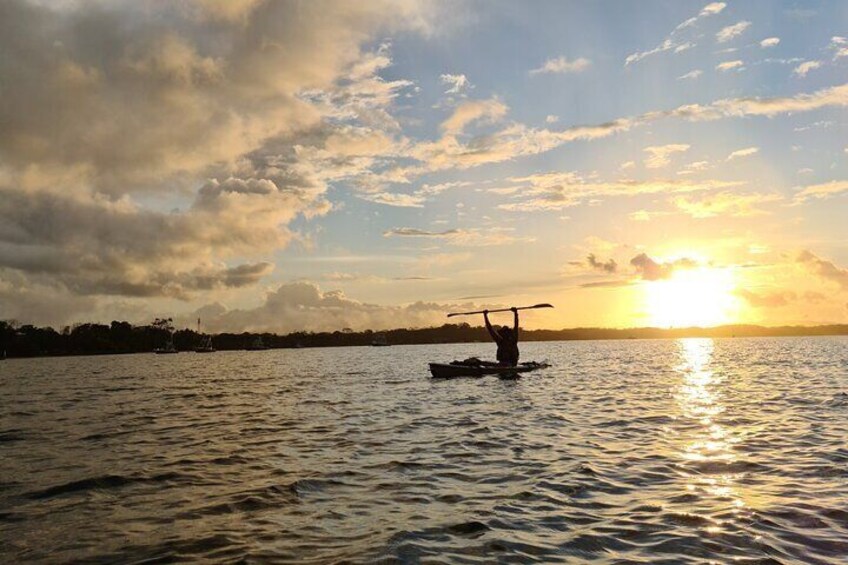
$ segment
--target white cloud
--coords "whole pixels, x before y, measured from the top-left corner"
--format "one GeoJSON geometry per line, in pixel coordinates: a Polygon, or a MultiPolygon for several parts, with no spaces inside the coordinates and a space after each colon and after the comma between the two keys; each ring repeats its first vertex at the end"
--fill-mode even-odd
{"type": "Polygon", "coordinates": [[[776,37],[771,37],[764,39],[760,43],[761,48],[769,48],[777,46],[780,42],[780,38],[776,37]]]}
{"type": "Polygon", "coordinates": [[[689,175],[701,172],[707,170],[711,164],[707,161],[698,161],[687,164],[682,169],[677,172],[678,175],[689,175]]]}
{"type": "Polygon", "coordinates": [[[819,61],[805,61],[799,65],[793,70],[793,74],[799,77],[805,77],[810,71],[821,67],[822,63],[819,61]]]}
{"type": "Polygon", "coordinates": [[[405,227],[391,229],[383,233],[384,237],[398,237],[432,239],[442,240],[451,245],[462,247],[481,247],[506,245],[523,242],[525,243],[534,241],[532,237],[518,236],[514,235],[513,230],[507,228],[475,229],[454,229],[442,231],[434,231],[405,227]]]}
{"type": "Polygon", "coordinates": [[[843,37],[839,36],[835,36],[831,38],[831,42],[828,48],[834,51],[834,60],[844,57],[848,57],[848,38],[843,37]]]}
{"type": "Polygon", "coordinates": [[[473,87],[470,82],[464,74],[442,74],[440,77],[441,82],[449,87],[445,92],[445,94],[463,94],[473,87]]]}
{"type": "Polygon", "coordinates": [[[357,196],[362,199],[371,202],[396,207],[401,207],[422,208],[427,199],[424,196],[417,194],[383,192],[368,192],[364,193],[359,193],[357,196]]]}
{"type": "Polygon", "coordinates": [[[723,2],[713,2],[706,5],[697,16],[690,18],[678,25],[675,31],[694,25],[700,19],[712,15],[716,15],[723,11],[727,4],[723,2]]]}
{"type": "Polygon", "coordinates": [[[555,74],[576,73],[584,71],[591,65],[591,61],[585,58],[581,57],[574,60],[569,60],[563,56],[549,59],[540,67],[529,71],[529,75],[544,74],[555,74]]]}
{"type": "Polygon", "coordinates": [[[796,194],[795,198],[798,202],[813,198],[818,199],[826,199],[843,193],[848,192],[848,181],[831,181],[829,182],[806,186],[796,194]]]}
{"type": "Polygon", "coordinates": [[[656,47],[652,49],[640,52],[633,53],[627,56],[625,60],[625,66],[638,62],[650,56],[669,51],[677,53],[687,50],[695,46],[695,44],[689,41],[678,40],[676,36],[685,29],[693,26],[700,20],[706,17],[718,14],[727,6],[724,2],[713,2],[706,5],[697,15],[686,20],[677,26],[666,39],[656,47]]]}
{"type": "Polygon", "coordinates": [[[740,71],[744,70],[744,62],[741,60],[735,60],[719,63],[715,68],[720,71],[727,72],[731,70],[735,70],[740,71]]]}
{"type": "Polygon", "coordinates": [[[727,159],[728,161],[753,155],[759,152],[759,147],[749,147],[734,151],[729,155],[727,159]]]}
{"type": "Polygon", "coordinates": [[[645,147],[644,151],[650,154],[645,160],[644,165],[648,168],[652,169],[666,167],[670,163],[672,154],[688,151],[691,145],[685,144],[667,144],[669,145],[645,147]]]}
{"type": "Polygon", "coordinates": [[[720,43],[724,43],[729,41],[742,34],[747,29],[751,26],[751,22],[747,21],[741,21],[737,23],[721,29],[716,35],[716,40],[720,43]]]}
{"type": "Polygon", "coordinates": [[[551,114],[546,116],[545,121],[546,123],[551,124],[556,123],[559,121],[559,117],[556,115],[551,114]]]}
{"type": "Polygon", "coordinates": [[[743,194],[732,192],[721,192],[700,197],[680,196],[674,198],[672,202],[678,209],[695,218],[707,218],[719,216],[744,217],[764,214],[765,212],[759,206],[766,203],[776,202],[782,199],[778,194],[743,194]]]}
{"type": "Polygon", "coordinates": [[[692,79],[696,79],[702,75],[703,71],[699,69],[695,69],[682,75],[678,77],[678,80],[692,79]]]}
{"type": "Polygon", "coordinates": [[[604,181],[585,179],[573,172],[550,172],[508,179],[519,186],[513,197],[514,202],[498,205],[500,209],[512,211],[557,210],[609,197],[634,196],[648,194],[673,194],[729,188],[737,186],[738,182],[711,180],[694,181],[677,179],[672,180],[658,179],[643,181],[634,180],[604,181]]]}

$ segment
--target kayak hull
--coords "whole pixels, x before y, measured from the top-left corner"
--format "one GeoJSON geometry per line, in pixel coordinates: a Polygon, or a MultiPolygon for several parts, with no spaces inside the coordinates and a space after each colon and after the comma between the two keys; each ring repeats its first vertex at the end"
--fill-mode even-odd
{"type": "Polygon", "coordinates": [[[550,366],[544,363],[530,362],[524,363],[514,366],[502,366],[491,364],[464,364],[456,362],[452,363],[430,363],[429,366],[433,378],[441,379],[463,377],[482,377],[490,375],[496,375],[503,378],[507,378],[544,368],[550,366]]]}

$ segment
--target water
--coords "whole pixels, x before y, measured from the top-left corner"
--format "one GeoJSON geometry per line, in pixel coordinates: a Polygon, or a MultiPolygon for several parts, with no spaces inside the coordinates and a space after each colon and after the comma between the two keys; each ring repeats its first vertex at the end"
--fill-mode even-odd
{"type": "Polygon", "coordinates": [[[494,354],[489,344],[228,352],[168,356],[140,355],[3,361],[0,369],[0,562],[340,562],[373,562],[764,563],[839,563],[848,553],[848,338],[800,338],[531,343],[522,345],[523,359],[549,359],[555,366],[513,382],[494,379],[429,380],[425,362],[494,354]]]}

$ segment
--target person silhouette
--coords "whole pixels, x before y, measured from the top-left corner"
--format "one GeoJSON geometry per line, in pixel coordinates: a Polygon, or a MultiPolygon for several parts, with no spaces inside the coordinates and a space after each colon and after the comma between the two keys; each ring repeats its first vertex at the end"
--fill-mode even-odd
{"type": "Polygon", "coordinates": [[[490,335],[497,345],[497,360],[499,365],[508,366],[517,366],[519,358],[518,340],[519,334],[519,319],[517,307],[510,308],[514,315],[514,328],[504,326],[497,330],[491,325],[488,316],[489,310],[484,310],[484,318],[486,327],[490,335]]]}

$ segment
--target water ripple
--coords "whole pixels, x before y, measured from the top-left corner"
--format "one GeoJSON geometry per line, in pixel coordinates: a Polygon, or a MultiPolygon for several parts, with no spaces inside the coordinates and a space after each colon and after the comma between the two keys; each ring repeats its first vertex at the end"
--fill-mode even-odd
{"type": "Polygon", "coordinates": [[[236,352],[156,358],[151,355],[5,361],[0,367],[0,405],[8,408],[0,419],[0,562],[183,562],[365,563],[378,562],[477,563],[662,563],[815,564],[840,563],[848,553],[848,452],[844,424],[848,400],[846,338],[795,338],[532,343],[522,346],[524,358],[550,359],[554,367],[510,382],[489,378],[434,382],[427,377],[426,362],[491,354],[488,344],[236,352]]]}

